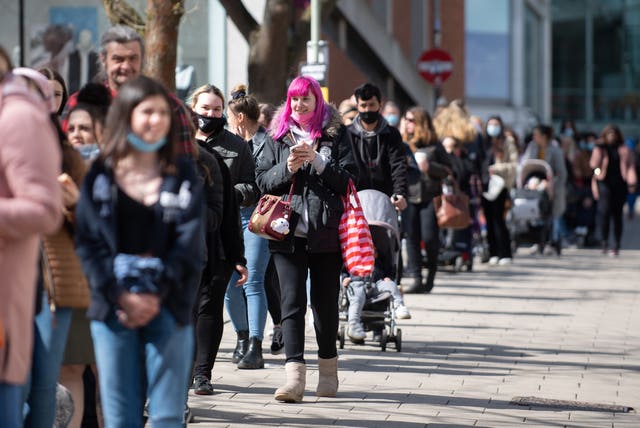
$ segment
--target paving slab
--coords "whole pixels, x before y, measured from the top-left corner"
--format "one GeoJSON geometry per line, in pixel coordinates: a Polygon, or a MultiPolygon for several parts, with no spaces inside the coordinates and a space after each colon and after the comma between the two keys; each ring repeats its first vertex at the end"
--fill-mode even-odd
{"type": "Polygon", "coordinates": [[[340,390],[337,398],[317,398],[314,394],[318,374],[315,341],[312,328],[307,324],[306,353],[308,364],[307,386],[303,403],[283,404],[273,401],[273,391],[284,382],[284,356],[265,353],[266,367],[262,370],[239,370],[230,360],[236,338],[230,324],[226,323],[221,350],[213,372],[215,395],[203,397],[190,394],[189,403],[196,418],[195,427],[388,427],[413,428],[436,427],[640,427],[639,413],[594,412],[512,405],[509,401],[516,396],[533,396],[547,399],[584,401],[630,406],[640,410],[640,309],[640,219],[625,222],[624,246],[619,257],[609,258],[592,249],[566,249],[561,257],[528,255],[526,250],[516,252],[513,266],[493,267],[477,263],[471,273],[439,273],[433,293],[426,295],[406,295],[405,300],[413,315],[413,319],[398,321],[403,333],[403,351],[398,353],[391,344],[384,353],[370,340],[363,347],[346,342],[344,350],[340,350],[340,390]]]}

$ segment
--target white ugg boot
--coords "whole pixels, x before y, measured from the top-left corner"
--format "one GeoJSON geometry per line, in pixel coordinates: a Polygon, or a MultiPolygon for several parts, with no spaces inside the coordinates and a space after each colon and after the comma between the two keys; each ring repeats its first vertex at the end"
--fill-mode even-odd
{"type": "Polygon", "coordinates": [[[302,401],[306,384],[306,366],[304,363],[296,362],[289,362],[285,364],[286,381],[285,385],[277,389],[275,393],[274,398],[279,401],[290,402],[297,402],[302,401]]]}
{"type": "Polygon", "coordinates": [[[319,379],[316,394],[319,397],[335,397],[338,389],[338,377],[337,373],[338,365],[338,357],[327,359],[318,358],[319,375],[319,379]]]}

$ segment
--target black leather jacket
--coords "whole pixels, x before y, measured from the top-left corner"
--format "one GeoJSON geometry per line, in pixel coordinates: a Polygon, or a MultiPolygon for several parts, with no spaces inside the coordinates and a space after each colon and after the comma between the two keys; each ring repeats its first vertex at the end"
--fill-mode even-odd
{"type": "MultiPolygon", "coordinates": [[[[299,217],[304,211],[303,197],[306,201],[308,217],[308,227],[307,236],[309,253],[340,252],[338,229],[340,218],[343,211],[343,204],[340,196],[346,194],[349,179],[353,179],[357,170],[351,147],[351,139],[337,112],[333,111],[331,118],[323,130],[323,135],[318,141],[317,151],[326,154],[330,153],[330,159],[322,173],[318,174],[311,165],[300,169],[295,175],[294,193],[291,202],[294,213],[290,221],[290,232],[283,241],[269,241],[269,246],[272,252],[292,253],[294,249],[294,236],[299,217]]],[[[263,153],[256,170],[256,181],[262,192],[280,196],[288,194],[294,175],[287,168],[287,159],[289,155],[289,147],[294,144],[288,134],[276,141],[269,139],[265,142],[263,153]]]]}

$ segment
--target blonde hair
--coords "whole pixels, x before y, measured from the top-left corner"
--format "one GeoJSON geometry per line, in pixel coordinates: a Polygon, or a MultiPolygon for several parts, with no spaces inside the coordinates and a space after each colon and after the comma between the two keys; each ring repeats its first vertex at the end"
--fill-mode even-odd
{"type": "Polygon", "coordinates": [[[444,135],[454,137],[464,143],[468,143],[474,141],[477,136],[477,131],[471,120],[471,117],[467,111],[462,100],[454,100],[446,107],[442,108],[434,118],[434,126],[438,135],[444,135]]]}
{"type": "Polygon", "coordinates": [[[201,94],[207,93],[211,93],[219,97],[222,100],[223,108],[225,103],[225,99],[223,94],[221,90],[215,86],[210,84],[206,84],[197,88],[193,91],[189,97],[189,105],[193,110],[197,104],[198,98],[201,94]]]}

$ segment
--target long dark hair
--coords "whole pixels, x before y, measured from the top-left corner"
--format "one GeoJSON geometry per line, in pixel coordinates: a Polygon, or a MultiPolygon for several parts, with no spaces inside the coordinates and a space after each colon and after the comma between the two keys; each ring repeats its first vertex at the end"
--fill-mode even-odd
{"type": "Polygon", "coordinates": [[[168,104],[171,118],[171,125],[167,137],[167,143],[159,150],[158,156],[164,173],[172,173],[179,151],[177,141],[177,120],[172,105],[171,99],[166,89],[158,82],[148,77],[140,76],[125,83],[119,90],[109,110],[106,120],[103,149],[101,153],[101,158],[113,166],[120,160],[128,155],[133,149],[127,141],[127,136],[131,130],[131,123],[132,113],[136,106],[149,97],[158,95],[164,98],[168,104]]]}
{"type": "Polygon", "coordinates": [[[67,86],[62,76],[56,71],[48,67],[44,67],[37,70],[47,78],[47,79],[51,81],[55,80],[60,84],[63,90],[62,98],[60,106],[56,113],[59,117],[61,115],[67,103],[68,99],[68,91],[67,86]]]}
{"type": "Polygon", "coordinates": [[[3,46],[0,45],[0,81],[4,80],[4,77],[13,67],[10,56],[3,46]]]}
{"type": "Polygon", "coordinates": [[[602,130],[600,135],[600,139],[603,143],[607,143],[607,137],[606,139],[608,133],[614,133],[615,137],[615,141],[611,144],[614,146],[621,146],[624,142],[624,137],[619,127],[613,124],[607,124],[602,130]]]}

